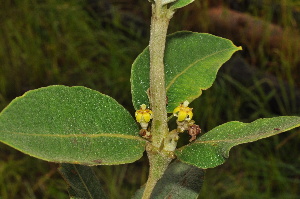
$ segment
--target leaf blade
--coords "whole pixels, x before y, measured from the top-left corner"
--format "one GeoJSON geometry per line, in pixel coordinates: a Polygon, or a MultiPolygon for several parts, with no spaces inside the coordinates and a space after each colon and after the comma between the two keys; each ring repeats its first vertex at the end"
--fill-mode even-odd
{"type": "MultiPolygon", "coordinates": [[[[168,100],[167,110],[169,113],[182,102],[186,100],[190,102],[200,96],[203,90],[208,89],[212,84],[221,65],[227,61],[235,51],[242,49],[235,46],[231,41],[208,34],[195,33],[183,31],[172,34],[167,37],[164,61],[165,67],[165,81],[168,100]]],[[[135,109],[139,109],[140,105],[143,104],[149,105],[149,100],[147,94],[147,90],[149,87],[149,71],[150,65],[149,50],[147,47],[137,58],[133,64],[132,69],[131,83],[132,89],[132,98],[135,109]]]]}
{"type": "MultiPolygon", "coordinates": [[[[194,166],[183,163],[179,161],[175,161],[170,164],[163,176],[158,182],[153,191],[151,198],[159,199],[170,198],[174,199],[189,198],[197,198],[203,184],[204,179],[205,171],[194,166]]],[[[137,191],[133,198],[134,199],[141,199],[145,188],[143,187],[137,191]]]]}
{"type": "Polygon", "coordinates": [[[177,9],[184,7],[193,2],[195,1],[193,0],[178,0],[170,4],[170,9],[174,10],[177,9]]]}
{"type": "Polygon", "coordinates": [[[67,183],[69,187],[68,186],[68,191],[71,198],[80,198],[85,199],[89,198],[91,199],[95,199],[99,198],[106,199],[107,197],[102,188],[100,183],[91,167],[86,166],[82,165],[77,165],[64,163],[60,165],[59,171],[67,183]]]}
{"type": "Polygon", "coordinates": [[[138,126],[129,113],[119,104],[111,98],[96,91],[83,87],[51,86],[28,92],[12,101],[0,114],[0,140],[4,143],[9,145],[25,153],[44,160],[58,162],[77,163],[91,165],[108,164],[118,164],[132,162],[140,158],[144,150],[145,141],[138,136],[138,126]]]}
{"type": "Polygon", "coordinates": [[[300,126],[300,117],[294,116],[281,116],[281,117],[258,119],[251,123],[244,123],[235,121],[226,123],[215,128],[208,132],[191,144],[180,148],[176,150],[175,154],[177,155],[178,159],[186,163],[194,165],[200,168],[211,168],[215,167],[224,163],[229,156],[229,152],[231,148],[237,145],[254,141],[275,135],[292,129],[300,126]]]}

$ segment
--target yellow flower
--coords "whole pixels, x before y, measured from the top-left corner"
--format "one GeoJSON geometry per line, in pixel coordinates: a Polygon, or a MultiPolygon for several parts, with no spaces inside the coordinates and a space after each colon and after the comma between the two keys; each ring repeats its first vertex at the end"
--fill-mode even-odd
{"type": "Polygon", "coordinates": [[[152,111],[150,109],[146,109],[146,105],[144,104],[142,104],[140,109],[135,112],[135,115],[137,122],[142,123],[148,123],[152,118],[152,111]]]}
{"type": "Polygon", "coordinates": [[[184,102],[179,105],[179,106],[174,109],[173,114],[174,116],[178,117],[177,121],[179,121],[179,122],[184,120],[189,121],[191,120],[193,116],[192,110],[193,109],[188,107],[189,102],[187,101],[184,102]]]}

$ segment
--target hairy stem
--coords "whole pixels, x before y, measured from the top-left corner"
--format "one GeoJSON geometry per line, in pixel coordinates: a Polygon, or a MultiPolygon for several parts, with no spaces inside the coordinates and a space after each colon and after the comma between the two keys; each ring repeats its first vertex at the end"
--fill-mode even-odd
{"type": "Polygon", "coordinates": [[[147,147],[147,152],[150,164],[149,176],[147,181],[145,189],[143,195],[142,199],[149,199],[155,186],[158,181],[162,176],[167,168],[172,159],[166,154],[159,151],[150,144],[147,147]]]}
{"type": "Polygon", "coordinates": [[[166,97],[164,65],[164,55],[167,31],[170,19],[172,18],[174,12],[168,9],[166,5],[163,5],[162,0],[155,0],[152,4],[152,11],[151,26],[149,47],[150,53],[150,88],[149,93],[150,103],[153,114],[153,119],[151,128],[152,144],[147,145],[147,152],[150,164],[149,176],[146,185],[142,199],[149,199],[154,188],[157,182],[162,176],[166,169],[172,159],[161,150],[163,147],[163,140],[167,137],[168,133],[166,101],[166,97]]]}
{"type": "Polygon", "coordinates": [[[153,114],[153,118],[151,130],[153,145],[160,149],[163,142],[163,138],[167,136],[168,130],[167,121],[166,98],[164,63],[163,61],[167,31],[170,20],[173,14],[173,11],[168,10],[166,6],[162,6],[161,0],[156,0],[152,5],[152,10],[151,27],[149,47],[150,53],[150,95],[149,93],[151,107],[153,114]]]}

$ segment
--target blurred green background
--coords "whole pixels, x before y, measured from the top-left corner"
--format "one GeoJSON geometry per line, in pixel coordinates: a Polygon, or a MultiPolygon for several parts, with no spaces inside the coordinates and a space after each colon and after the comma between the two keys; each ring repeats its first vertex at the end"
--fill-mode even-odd
{"type": "MultiPolygon", "coordinates": [[[[131,103],[130,86],[130,72],[132,63],[136,57],[148,44],[151,11],[149,2],[145,0],[2,0],[0,8],[0,111],[4,108],[11,100],[29,90],[52,84],[81,85],[97,90],[114,98],[132,113],[135,113],[131,103]]],[[[227,121],[234,120],[249,122],[261,117],[269,117],[281,115],[300,115],[300,36],[299,32],[300,20],[300,0],[199,0],[177,12],[170,24],[169,33],[181,30],[188,30],[200,32],[207,32],[230,39],[237,45],[241,45],[244,50],[235,54],[229,62],[223,66],[213,86],[202,94],[200,98],[192,103],[196,121],[204,132],[227,121]]],[[[199,198],[262,198],[295,199],[300,198],[300,160],[299,151],[300,129],[256,142],[237,146],[230,153],[230,157],[226,163],[214,169],[207,169],[205,182],[199,198]]],[[[0,199],[22,198],[26,199],[55,198],[60,199],[68,198],[67,186],[57,171],[58,164],[42,161],[28,156],[0,143],[0,199]]],[[[95,167],[95,171],[103,183],[104,187],[110,198],[129,198],[147,180],[148,158],[144,157],[136,163],[124,165],[95,167]]]]}

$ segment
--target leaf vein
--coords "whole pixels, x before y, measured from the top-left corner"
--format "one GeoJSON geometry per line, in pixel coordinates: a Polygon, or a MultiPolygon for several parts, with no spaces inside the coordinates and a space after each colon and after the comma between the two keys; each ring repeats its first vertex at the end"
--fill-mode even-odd
{"type": "Polygon", "coordinates": [[[172,85],[173,85],[176,80],[177,79],[182,75],[188,70],[193,67],[193,66],[199,62],[204,60],[219,53],[221,53],[225,51],[233,49],[234,47],[230,48],[227,48],[216,52],[208,55],[202,58],[197,60],[188,66],[181,72],[176,75],[170,82],[167,86],[166,89],[167,92],[172,85]]]}
{"type": "Polygon", "coordinates": [[[130,139],[142,141],[146,141],[144,139],[137,136],[132,135],[116,134],[109,133],[91,134],[70,134],[66,135],[60,134],[45,134],[31,133],[13,132],[8,132],[6,133],[13,134],[27,136],[45,137],[51,137],[66,138],[70,138],[75,137],[73,138],[80,137],[88,137],[92,138],[103,137],[115,137],[119,138],[130,139]]]}

